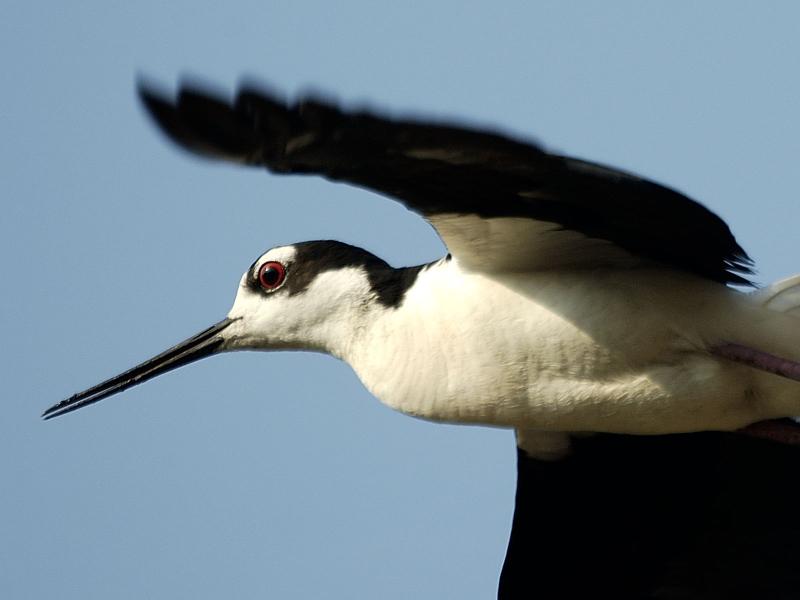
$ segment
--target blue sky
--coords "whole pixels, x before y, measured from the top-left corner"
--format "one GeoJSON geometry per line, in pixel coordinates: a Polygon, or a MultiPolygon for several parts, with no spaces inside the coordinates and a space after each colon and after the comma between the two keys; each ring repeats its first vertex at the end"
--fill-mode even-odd
{"type": "Polygon", "coordinates": [[[3,417],[0,421],[0,590],[8,598],[487,598],[493,596],[510,525],[514,485],[514,441],[509,431],[430,424],[396,414],[369,396],[347,366],[329,357],[304,353],[241,353],[208,359],[64,418],[43,424],[37,417],[45,407],[128,367],[220,319],[228,311],[241,272],[267,247],[307,239],[334,238],[365,247],[398,266],[440,257],[443,247],[427,224],[400,206],[366,192],[313,179],[288,178],[195,160],[169,146],[146,119],[133,94],[138,73],[172,84],[187,73],[229,88],[247,74],[290,94],[316,88],[352,104],[366,103],[399,114],[447,116],[539,139],[552,149],[628,169],[678,188],[721,214],[756,261],[762,283],[800,271],[797,247],[800,107],[800,10],[795,3],[581,3],[213,2],[8,2],[0,25],[3,90],[0,106],[2,309],[3,417]]]}

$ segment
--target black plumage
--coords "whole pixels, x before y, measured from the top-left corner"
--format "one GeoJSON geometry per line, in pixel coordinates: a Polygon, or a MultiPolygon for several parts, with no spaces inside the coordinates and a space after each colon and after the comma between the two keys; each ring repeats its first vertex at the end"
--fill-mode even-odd
{"type": "Polygon", "coordinates": [[[482,217],[523,217],[556,224],[591,238],[607,240],[635,255],[723,283],[748,284],[751,262],[722,220],[706,208],[674,190],[615,169],[545,152],[540,146],[501,135],[450,125],[388,118],[365,112],[348,112],[328,102],[306,99],[290,105],[258,89],[243,88],[232,103],[198,87],[183,88],[174,101],[151,86],[142,85],[139,92],[146,108],[167,135],[188,150],[206,156],[266,167],[274,173],[316,174],[388,195],[424,216],[473,213],[482,217]]]}

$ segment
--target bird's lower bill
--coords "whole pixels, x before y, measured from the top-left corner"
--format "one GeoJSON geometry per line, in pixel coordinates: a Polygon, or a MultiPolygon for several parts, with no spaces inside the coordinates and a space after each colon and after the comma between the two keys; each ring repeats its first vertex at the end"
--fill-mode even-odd
{"type": "Polygon", "coordinates": [[[226,318],[214,325],[127,371],[75,395],[47,409],[42,416],[47,420],[73,411],[125,390],[169,371],[219,352],[225,339],[221,333],[238,319],[226,318]]]}

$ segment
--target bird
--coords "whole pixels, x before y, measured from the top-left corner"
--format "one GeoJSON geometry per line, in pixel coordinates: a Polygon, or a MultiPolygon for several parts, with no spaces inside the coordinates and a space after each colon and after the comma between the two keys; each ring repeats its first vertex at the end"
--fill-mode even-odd
{"type": "Polygon", "coordinates": [[[253,84],[243,84],[232,98],[199,84],[184,83],[175,94],[142,79],[138,94],[148,114],[167,137],[194,155],[267,169],[274,174],[314,175],[364,188],[398,201],[427,220],[444,242],[449,253],[428,264],[395,268],[367,250],[334,240],[307,241],[268,249],[242,275],[233,306],[224,319],[145,362],[48,408],[42,417],[52,419],[107,398],[185,364],[223,352],[245,350],[307,350],[327,353],[348,363],[374,397],[403,414],[432,421],[508,428],[516,432],[518,480],[513,529],[499,589],[502,598],[529,597],[520,585],[533,564],[544,597],[567,597],[586,581],[567,581],[570,567],[593,573],[593,592],[606,589],[622,597],[645,597],[643,590],[672,590],[664,565],[696,552],[696,538],[714,538],[701,523],[698,497],[719,503],[731,481],[708,474],[747,463],[741,456],[776,453],[796,465],[797,423],[790,418],[800,412],[800,275],[754,290],[752,262],[722,219],[683,193],[618,169],[548,151],[536,142],[444,121],[399,118],[309,95],[292,102],[253,84]],[[602,545],[572,561],[561,553],[594,530],[617,536],[617,565],[637,564],[636,575],[601,570],[602,545]],[[597,481],[602,472],[620,484],[605,500],[582,498],[581,482],[597,481]],[[675,509],[648,543],[637,525],[657,507],[675,509]],[[646,477],[647,465],[680,465],[672,488],[659,468],[646,477]],[[547,515],[569,503],[574,513],[566,522],[547,523],[547,515]]]}

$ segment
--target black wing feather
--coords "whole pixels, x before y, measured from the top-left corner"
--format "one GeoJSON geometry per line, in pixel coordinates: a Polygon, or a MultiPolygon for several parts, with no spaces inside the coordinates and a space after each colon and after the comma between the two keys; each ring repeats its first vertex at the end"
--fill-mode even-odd
{"type": "Polygon", "coordinates": [[[535,144],[518,141],[502,135],[453,126],[387,118],[364,112],[346,112],[328,101],[306,100],[291,105],[255,88],[243,88],[232,103],[196,86],[183,88],[174,101],[151,86],[141,84],[140,95],[149,112],[167,135],[189,151],[210,157],[263,166],[276,173],[311,173],[376,191],[395,198],[426,217],[444,213],[475,214],[484,217],[521,217],[550,222],[593,238],[607,240],[636,255],[723,283],[748,284],[751,261],[736,241],[726,224],[711,211],[674,190],[611,168],[548,153],[535,144]]]}
{"type": "Polygon", "coordinates": [[[658,436],[599,435],[575,439],[571,456],[560,461],[536,461],[518,450],[518,481],[512,530],[497,597],[503,600],[536,598],[697,599],[800,598],[800,522],[796,517],[800,488],[795,482],[800,448],[734,433],[704,432],[658,436]]]}

